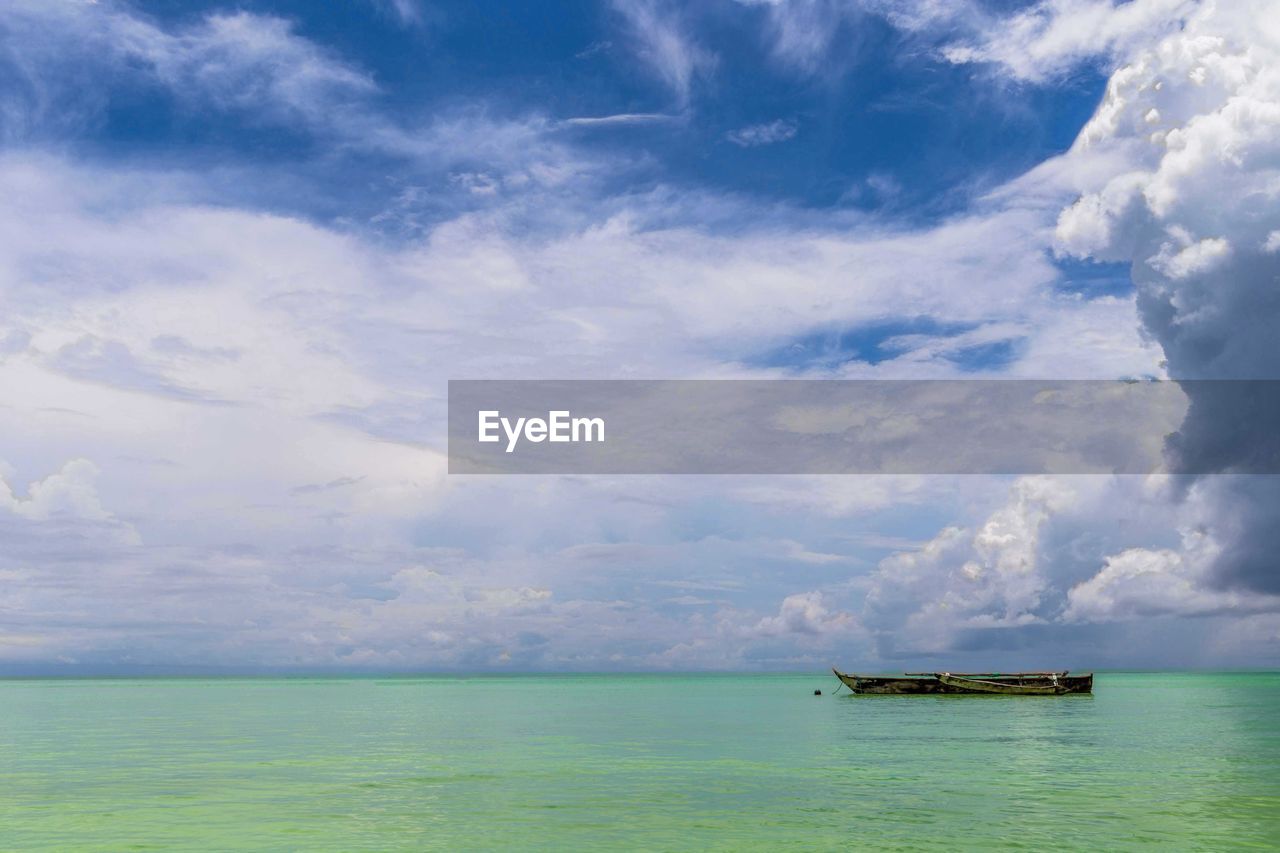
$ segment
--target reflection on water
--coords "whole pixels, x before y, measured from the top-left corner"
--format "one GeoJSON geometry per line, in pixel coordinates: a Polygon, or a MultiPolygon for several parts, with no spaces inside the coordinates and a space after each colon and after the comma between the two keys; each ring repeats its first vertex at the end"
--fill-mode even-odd
{"type": "Polygon", "coordinates": [[[822,676],[608,676],[315,680],[0,681],[0,847],[119,848],[131,845],[333,849],[622,846],[661,849],[899,847],[1067,846],[1111,849],[1147,845],[1181,849],[1273,844],[1280,835],[1280,676],[1271,674],[1101,674],[1093,697],[812,696],[812,688],[831,686],[822,676]]]}

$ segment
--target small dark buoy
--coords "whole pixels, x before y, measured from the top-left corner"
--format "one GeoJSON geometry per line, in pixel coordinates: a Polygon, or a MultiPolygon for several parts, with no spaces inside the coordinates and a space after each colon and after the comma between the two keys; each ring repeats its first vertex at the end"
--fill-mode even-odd
{"type": "Polygon", "coordinates": [[[821,696],[823,692],[819,689],[815,689],[813,695],[817,696],[821,696]]]}

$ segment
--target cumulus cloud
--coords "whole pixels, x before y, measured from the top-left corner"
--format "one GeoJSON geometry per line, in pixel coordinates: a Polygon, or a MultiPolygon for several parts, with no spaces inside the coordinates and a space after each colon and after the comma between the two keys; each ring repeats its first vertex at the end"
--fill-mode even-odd
{"type": "MultiPolygon", "coordinates": [[[[1166,524],[1181,518],[1181,541],[1170,547],[1128,547],[1103,557],[1099,569],[1071,583],[1060,614],[1053,584],[1062,582],[1033,567],[1040,538],[1071,523],[1063,505],[1020,501],[988,520],[993,538],[950,526],[921,551],[898,554],[883,563],[868,594],[867,623],[896,641],[943,649],[953,646],[957,628],[1041,621],[1103,622],[1163,616],[1200,617],[1274,610],[1280,575],[1275,569],[1280,493],[1273,477],[1237,474],[1274,455],[1279,416],[1266,387],[1229,381],[1280,376],[1272,331],[1279,320],[1273,295],[1277,271],[1269,246],[1280,217],[1280,75],[1280,35],[1261,4],[1133,3],[1114,8],[1108,3],[1045,3],[1015,16],[1011,35],[972,51],[952,51],[952,59],[994,61],[1015,77],[1037,81],[1100,53],[1120,60],[1101,105],[1068,154],[1014,185],[1066,178],[1083,192],[1059,216],[1055,234],[1058,251],[1068,256],[1131,263],[1143,326],[1165,353],[1170,375],[1182,379],[1190,403],[1185,420],[1166,445],[1171,471],[1221,471],[1219,476],[1151,481],[1164,496],[1166,524]],[[990,551],[992,542],[1020,543],[1003,553],[990,551]]],[[[1111,502],[1125,504],[1113,483],[1111,502]]]]}
{"type": "MultiPolygon", "coordinates": [[[[65,461],[58,471],[28,484],[25,495],[14,491],[9,482],[14,477],[7,465],[0,459],[0,535],[6,543],[4,559],[0,559],[0,572],[9,563],[27,572],[32,565],[47,569],[46,560],[77,553],[88,559],[140,544],[138,532],[131,524],[118,518],[104,507],[97,488],[100,469],[87,459],[76,458],[65,461]]],[[[20,582],[24,575],[11,579],[20,582]]]]}
{"type": "Polygon", "coordinates": [[[1028,477],[1017,480],[1010,490],[1009,501],[974,529],[949,526],[918,550],[900,551],[883,560],[871,577],[865,599],[864,621],[877,635],[885,653],[934,652],[949,649],[960,631],[977,628],[1010,628],[1046,621],[1040,604],[1050,582],[1041,569],[1040,545],[1043,527],[1056,514],[1076,505],[1077,491],[1052,477],[1028,477]]]}
{"type": "MultiPolygon", "coordinates": [[[[1280,219],[1280,35],[1264,3],[1203,4],[1188,15],[1183,29],[1134,54],[1111,78],[1104,101],[1068,156],[1083,161],[1101,157],[1123,164],[1110,175],[1102,174],[1060,218],[1057,230],[1061,250],[1072,255],[1131,262],[1144,327],[1164,350],[1172,377],[1198,381],[1184,384],[1191,402],[1185,422],[1170,443],[1173,471],[1240,471],[1276,450],[1277,406],[1265,390],[1229,380],[1280,378],[1280,351],[1274,346],[1274,329],[1280,317],[1274,294],[1277,266],[1266,246],[1280,219]]],[[[1270,478],[1227,477],[1199,487],[1215,496],[1216,507],[1201,518],[1218,544],[1211,570],[1189,575],[1207,586],[1279,590],[1280,574],[1273,566],[1280,496],[1270,478]]],[[[1138,558],[1131,557],[1115,565],[1125,567],[1138,558]]]]}
{"type": "Polygon", "coordinates": [[[847,632],[856,626],[856,619],[850,614],[831,610],[821,592],[806,592],[787,596],[782,602],[777,615],[764,618],[757,623],[754,629],[757,633],[766,636],[789,634],[821,635],[847,632]]]}
{"type": "Polygon", "coordinates": [[[1171,279],[1181,279],[1192,275],[1208,273],[1226,260],[1230,252],[1230,243],[1224,238],[1212,237],[1193,242],[1182,231],[1171,229],[1170,234],[1178,243],[1164,243],[1161,247],[1161,251],[1147,260],[1150,266],[1171,279]]]}
{"type": "Polygon", "coordinates": [[[1099,622],[1141,618],[1147,616],[1208,616],[1226,613],[1273,612],[1280,610],[1280,597],[1213,588],[1212,569],[1219,556],[1219,545],[1203,530],[1183,531],[1181,547],[1177,549],[1132,548],[1108,557],[1097,575],[1071,589],[1068,594],[1069,603],[1063,617],[1068,622],[1099,622]]]}
{"type": "MultiPolygon", "coordinates": [[[[1057,218],[1056,249],[1066,256],[1131,263],[1144,330],[1163,348],[1171,377],[1183,379],[1189,405],[1185,420],[1166,445],[1171,471],[1222,471],[1208,478],[1175,477],[1164,484],[1169,522],[1181,517],[1183,533],[1176,547],[1129,547],[1104,557],[1097,571],[1071,585],[1062,615],[1035,606],[1052,590],[1039,571],[1021,578],[1022,605],[995,616],[980,609],[991,601],[948,587],[965,577],[973,543],[961,528],[949,528],[922,552],[892,557],[868,598],[872,624],[887,613],[912,612],[918,630],[943,625],[933,641],[943,648],[955,636],[944,628],[1017,615],[1076,623],[1160,616],[1199,616],[1272,610],[1280,576],[1273,567],[1280,495],[1272,477],[1240,475],[1273,455],[1279,417],[1266,387],[1229,381],[1280,376],[1280,364],[1271,331],[1279,320],[1273,293],[1277,270],[1267,247],[1280,219],[1280,75],[1280,33],[1269,22],[1264,4],[1131,3],[1116,8],[1107,3],[1046,3],[1015,16],[1011,35],[972,53],[952,52],[952,59],[996,61],[1015,77],[1039,81],[1087,58],[1105,54],[1122,62],[1109,81],[1105,98],[1066,156],[1017,183],[1066,178],[1083,192],[1057,218]],[[936,596],[924,578],[942,578],[936,596]]],[[[1069,523],[1047,504],[1034,527],[1045,530],[1069,523]]],[[[1036,532],[1027,529],[1021,539],[1034,549],[1036,532]]]]}
{"type": "Polygon", "coordinates": [[[0,507],[24,518],[35,520],[47,520],[55,516],[61,516],[92,520],[101,520],[111,517],[102,506],[94,487],[100,469],[87,459],[74,459],[67,461],[58,472],[29,485],[26,498],[15,495],[4,479],[0,478],[0,507]]]}

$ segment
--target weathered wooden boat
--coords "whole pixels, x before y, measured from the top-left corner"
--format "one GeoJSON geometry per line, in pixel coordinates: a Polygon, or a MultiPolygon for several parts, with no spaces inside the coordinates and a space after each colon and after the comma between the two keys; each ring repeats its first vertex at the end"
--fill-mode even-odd
{"type": "Polygon", "coordinates": [[[838,679],[853,692],[859,694],[895,694],[899,695],[940,694],[1054,695],[1080,693],[1087,694],[1092,692],[1093,674],[1072,674],[1068,671],[1054,672],[978,673],[907,673],[902,676],[869,676],[845,673],[832,669],[838,679]]]}

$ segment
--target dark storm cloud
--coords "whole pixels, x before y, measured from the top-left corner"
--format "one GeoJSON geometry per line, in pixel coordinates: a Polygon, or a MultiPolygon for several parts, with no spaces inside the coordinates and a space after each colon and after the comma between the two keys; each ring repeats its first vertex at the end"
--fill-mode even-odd
{"type": "Polygon", "coordinates": [[[1258,461],[1280,458],[1280,397],[1272,384],[1238,380],[1280,380],[1280,209],[1272,189],[1280,162],[1280,84],[1273,72],[1277,43],[1264,35],[1253,45],[1243,31],[1257,32],[1257,9],[1243,4],[1202,10],[1186,31],[1169,39],[1167,50],[1149,52],[1118,75],[1090,126],[1081,133],[1077,155],[1125,150],[1128,166],[1062,213],[1057,236],[1066,253],[1106,261],[1130,261],[1142,324],[1166,354],[1169,376],[1182,382],[1190,404],[1184,422],[1167,443],[1167,455],[1182,498],[1195,490],[1211,497],[1213,510],[1203,521],[1221,548],[1208,581],[1221,587],[1261,591],[1280,590],[1280,480],[1275,477],[1240,476],[1258,471],[1258,461]],[[1215,37],[1196,38],[1200,30],[1215,37]]]}

